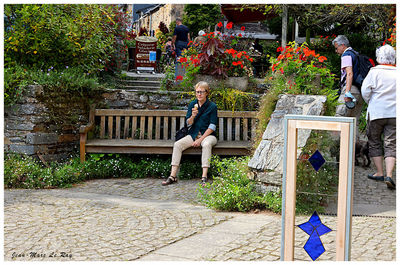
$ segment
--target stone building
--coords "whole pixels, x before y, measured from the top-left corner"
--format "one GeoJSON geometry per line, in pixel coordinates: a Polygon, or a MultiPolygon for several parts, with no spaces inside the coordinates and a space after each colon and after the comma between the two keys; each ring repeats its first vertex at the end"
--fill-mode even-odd
{"type": "Polygon", "coordinates": [[[157,4],[153,5],[140,5],[133,5],[133,10],[134,16],[133,27],[138,33],[141,27],[143,27],[150,31],[155,31],[158,27],[161,22],[165,23],[166,26],[169,27],[170,23],[174,21],[178,17],[182,17],[184,13],[184,4],[157,4]]]}

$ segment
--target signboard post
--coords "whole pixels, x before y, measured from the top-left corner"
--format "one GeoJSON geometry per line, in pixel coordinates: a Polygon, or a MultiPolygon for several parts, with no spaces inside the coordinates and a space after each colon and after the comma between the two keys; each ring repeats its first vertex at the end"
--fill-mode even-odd
{"type": "Polygon", "coordinates": [[[156,58],[157,42],[157,38],[148,36],[140,36],[136,38],[136,50],[135,67],[137,71],[155,71],[156,67],[156,58]]]}

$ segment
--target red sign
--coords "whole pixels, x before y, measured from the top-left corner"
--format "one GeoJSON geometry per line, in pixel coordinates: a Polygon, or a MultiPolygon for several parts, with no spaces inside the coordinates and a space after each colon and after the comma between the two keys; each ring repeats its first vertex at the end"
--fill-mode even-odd
{"type": "Polygon", "coordinates": [[[135,68],[138,70],[145,70],[154,71],[156,67],[156,56],[157,42],[157,38],[153,37],[145,36],[141,36],[136,38],[136,49],[135,68]]]}

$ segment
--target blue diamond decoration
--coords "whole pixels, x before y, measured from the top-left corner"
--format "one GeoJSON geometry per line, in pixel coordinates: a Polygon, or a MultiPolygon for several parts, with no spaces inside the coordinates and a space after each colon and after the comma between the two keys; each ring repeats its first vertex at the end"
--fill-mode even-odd
{"type": "Polygon", "coordinates": [[[325,249],[319,237],[333,230],[323,224],[322,223],[316,211],[315,210],[313,214],[308,221],[298,226],[299,227],[310,236],[303,248],[314,262],[321,254],[325,252],[325,249]]]}
{"type": "Polygon", "coordinates": [[[314,262],[320,255],[322,255],[325,251],[325,249],[316,231],[314,231],[309,238],[303,248],[304,248],[307,253],[314,262]]]}
{"type": "Polygon", "coordinates": [[[308,159],[311,164],[315,170],[316,171],[318,171],[322,165],[326,162],[322,155],[321,154],[317,149],[312,156],[308,159]]]}

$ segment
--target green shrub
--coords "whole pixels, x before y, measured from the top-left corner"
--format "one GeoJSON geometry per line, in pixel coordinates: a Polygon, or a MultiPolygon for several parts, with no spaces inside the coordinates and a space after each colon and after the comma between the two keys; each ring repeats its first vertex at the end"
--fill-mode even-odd
{"type": "Polygon", "coordinates": [[[264,198],[267,198],[255,191],[255,184],[247,177],[248,169],[247,164],[250,157],[226,158],[221,159],[216,156],[212,157],[211,164],[215,171],[213,178],[213,183],[199,188],[199,194],[201,201],[211,208],[226,211],[241,211],[243,212],[258,208],[265,208],[267,204],[265,203],[264,198]]]}
{"type": "Polygon", "coordinates": [[[24,4],[22,5],[5,5],[5,34],[4,38],[5,64],[17,63],[46,69],[52,67],[60,69],[66,65],[73,66],[80,65],[87,71],[95,72],[104,69],[106,61],[115,51],[114,43],[115,43],[116,18],[111,6],[99,5],[43,4],[24,4]]]}
{"type": "Polygon", "coordinates": [[[29,156],[12,154],[7,154],[4,163],[4,185],[8,188],[42,188],[63,187],[70,186],[70,184],[79,182],[84,179],[79,167],[75,164],[70,164],[68,163],[64,164],[52,163],[50,167],[43,167],[40,163],[29,156]]]}
{"type": "Polygon", "coordinates": [[[4,103],[6,106],[11,105],[15,103],[20,99],[23,94],[24,89],[29,83],[31,79],[30,76],[30,72],[25,68],[19,65],[14,66],[10,67],[4,69],[4,103]]]}
{"type": "MultiPolygon", "coordinates": [[[[70,187],[72,184],[91,179],[118,178],[144,178],[148,177],[163,178],[169,176],[171,168],[171,160],[151,157],[143,157],[136,161],[130,157],[117,154],[90,154],[87,160],[83,164],[78,157],[73,158],[66,162],[62,163],[52,162],[49,167],[44,167],[41,163],[30,156],[11,154],[6,154],[4,165],[4,184],[6,188],[41,188],[64,187],[70,187]]],[[[182,163],[179,174],[179,178],[183,179],[200,178],[202,170],[201,166],[199,162],[186,161],[182,163]]]]}

